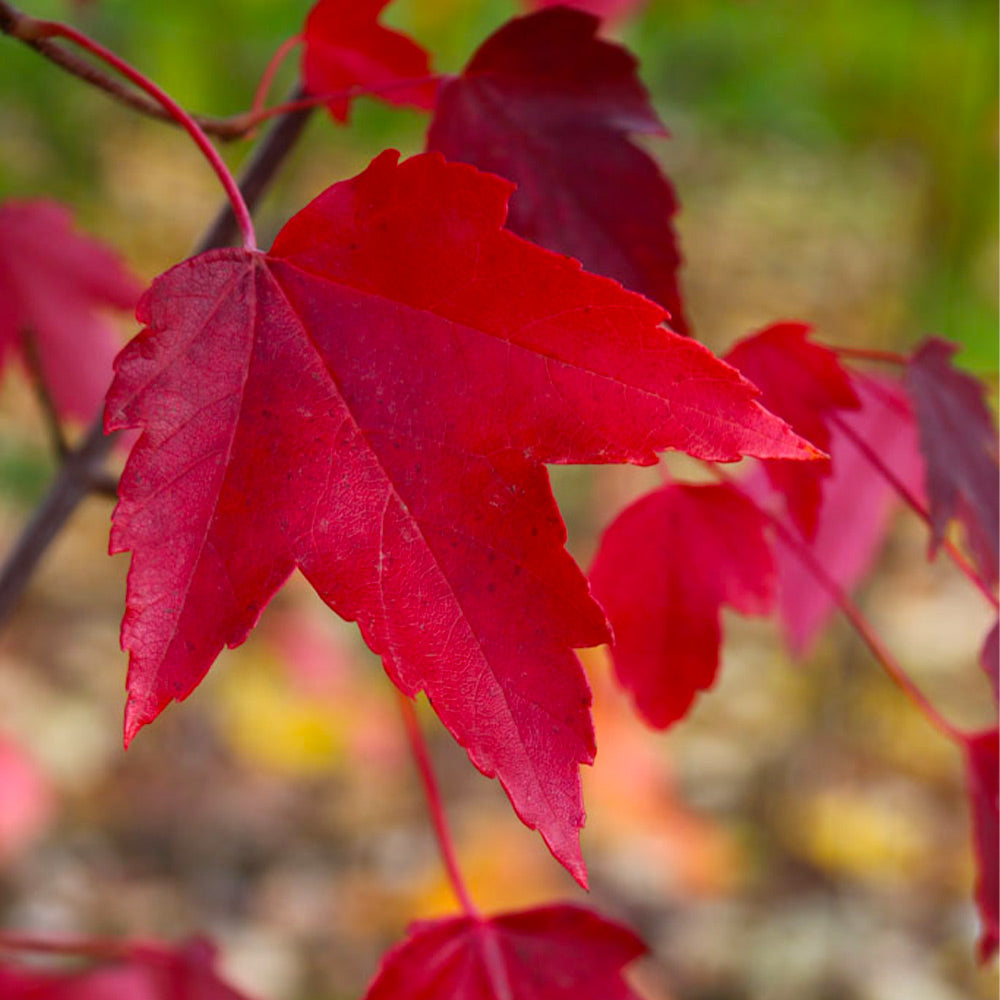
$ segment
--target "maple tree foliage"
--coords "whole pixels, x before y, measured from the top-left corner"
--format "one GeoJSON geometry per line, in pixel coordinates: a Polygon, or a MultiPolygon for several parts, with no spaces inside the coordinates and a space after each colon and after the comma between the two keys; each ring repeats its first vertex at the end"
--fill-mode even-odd
{"type": "Polygon", "coordinates": [[[499,1000],[639,1000],[622,975],[622,969],[648,950],[633,932],[580,906],[555,905],[485,918],[471,915],[417,923],[410,928],[407,938],[385,955],[380,968],[364,1000],[499,1000]]]}
{"type": "MultiPolygon", "coordinates": [[[[110,550],[133,552],[121,641],[129,656],[126,740],[198,685],[223,647],[241,644],[287,576],[298,567],[331,609],[355,622],[404,696],[425,691],[439,717],[482,773],[499,778],[517,813],[582,885],[587,878],[578,838],[584,820],[579,771],[596,753],[588,686],[574,649],[612,641],[616,673],[646,721],[661,728],[679,720],[718,674],[723,605],[748,615],[778,613],[792,649],[800,653],[869,567],[900,496],[930,518],[934,548],[957,517],[986,586],[997,581],[997,435],[979,383],[951,366],[952,345],[931,338],[905,363],[906,381],[858,376],[798,322],[776,323],[737,344],[723,361],[691,339],[679,285],[674,189],[636,137],[666,135],[627,49],[600,38],[598,17],[539,0],[484,41],[459,77],[431,79],[429,54],[413,40],[378,23],[387,0],[319,0],[303,25],[302,86],[343,123],[355,92],[432,111],[427,153],[402,161],[390,149],[356,177],[334,184],[285,224],[268,253],[255,249],[245,203],[244,248],[213,250],[180,263],[156,279],[137,306],[143,330],[118,356],[105,414],[106,430],[141,429],[119,485],[110,550]],[[670,482],[627,508],[605,533],[589,583],[565,550],[566,531],[549,487],[546,463],[649,463],[671,448],[711,463],[758,457],[764,474],[709,486],[670,482]]],[[[457,881],[465,915],[417,924],[384,959],[367,1000],[635,999],[622,971],[646,949],[633,932],[588,910],[563,904],[483,918],[457,881]]],[[[62,416],[89,416],[106,384],[113,342],[98,310],[132,307],[138,288],[111,252],[72,232],[66,212],[50,202],[0,204],[0,353],[36,351],[42,378],[62,416]]],[[[123,944],[90,969],[54,972],[0,965],[2,995],[43,1000],[240,1000],[214,973],[210,947],[123,944]]],[[[985,957],[997,949],[997,730],[963,734],[937,723],[965,752],[985,957]]],[[[576,6],[614,17],[638,5],[632,0],[582,0],[576,6]]],[[[996,690],[996,628],[983,646],[982,663],[996,690]]]]}
{"type": "Polygon", "coordinates": [[[130,655],[127,737],[198,683],[223,645],[239,644],[294,565],[299,567],[328,604],[360,628],[404,694],[425,690],[439,715],[483,773],[499,776],[523,822],[540,831],[555,855],[583,882],[577,832],[584,821],[577,766],[593,758],[588,689],[572,649],[606,640],[604,617],[563,547],[565,532],[540,463],[654,461],[654,449],[682,448],[707,459],[731,460],[743,454],[812,458],[813,450],[758,404],[750,384],[700,346],[659,326],[662,310],[503,229],[507,182],[428,153],[397,165],[395,153],[385,153],[356,179],[333,186],[287,224],[268,255],[238,250],[213,252],[179,265],[155,283],[138,308],[147,329],[120,355],[108,400],[107,429],[145,428],[122,477],[111,550],[134,549],[122,638],[130,655]]]}
{"type": "Polygon", "coordinates": [[[940,544],[950,518],[957,517],[965,528],[971,550],[987,580],[997,582],[997,554],[1000,547],[1000,505],[997,487],[998,450],[996,428],[984,399],[984,388],[977,380],[955,368],[950,362],[958,346],[931,337],[916,350],[907,368],[907,383],[913,399],[920,431],[922,449],[927,462],[927,489],[932,527],[932,548],[940,544]]]}
{"type": "MultiPolygon", "coordinates": [[[[3,962],[4,941],[0,936],[0,995],[6,1000],[251,1000],[223,981],[214,970],[215,948],[204,939],[194,939],[176,948],[154,943],[85,941],[44,949],[59,952],[67,957],[97,957],[101,959],[89,967],[58,971],[3,962]]],[[[12,951],[31,952],[15,941],[12,951]]]]}
{"type": "MultiPolygon", "coordinates": [[[[321,0],[310,11],[303,30],[302,76],[308,92],[318,95],[347,91],[351,88],[374,88],[380,98],[391,103],[427,109],[433,106],[436,87],[433,81],[421,79],[430,75],[429,57],[423,49],[407,36],[379,24],[376,19],[389,0],[356,0],[348,4],[339,0],[321,0]]],[[[332,116],[342,122],[348,120],[349,98],[330,99],[326,105],[332,116]]]]}
{"type": "Polygon", "coordinates": [[[689,332],[678,283],[680,257],[672,220],[678,206],[673,188],[653,159],[629,138],[632,134],[665,135],[666,131],[638,77],[636,59],[621,46],[597,38],[598,18],[559,6],[510,21],[484,42],[459,77],[443,83],[428,135],[428,147],[516,182],[508,223],[513,231],[543,246],[578,258],[590,270],[610,277],[662,304],[670,314],[670,326],[679,333],[689,332]]]}
{"type": "Polygon", "coordinates": [[[40,375],[58,413],[65,418],[92,419],[111,381],[113,359],[121,346],[120,339],[104,314],[107,309],[133,311],[142,288],[111,249],[75,231],[68,210],[52,200],[37,200],[0,202],[0,364],[14,355],[34,354],[40,375]]]}
{"type": "Polygon", "coordinates": [[[755,504],[730,485],[670,484],[646,495],[624,511],[605,532],[589,575],[595,594],[607,613],[615,635],[613,657],[618,681],[633,694],[639,713],[653,726],[664,727],[685,716],[698,691],[708,689],[715,681],[721,638],[720,610],[724,603],[747,615],[767,615],[773,602],[774,570],[770,547],[764,535],[768,523],[755,504]]]}

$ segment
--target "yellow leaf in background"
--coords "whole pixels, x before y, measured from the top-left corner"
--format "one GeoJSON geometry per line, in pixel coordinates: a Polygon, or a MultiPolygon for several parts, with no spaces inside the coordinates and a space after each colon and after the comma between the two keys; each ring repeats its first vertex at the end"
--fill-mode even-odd
{"type": "Polygon", "coordinates": [[[247,655],[236,670],[229,670],[219,692],[220,731],[238,755],[255,765],[269,769],[298,774],[310,774],[328,771],[343,759],[347,738],[345,710],[339,711],[328,703],[311,700],[294,691],[280,667],[259,657],[247,655]]]}
{"type": "Polygon", "coordinates": [[[888,796],[875,797],[870,790],[862,791],[852,788],[822,790],[811,796],[802,789],[798,789],[795,803],[790,804],[790,816],[785,828],[788,832],[790,849],[826,871],[853,876],[871,883],[907,883],[933,859],[934,843],[922,832],[927,824],[909,808],[888,796]]]}
{"type": "Polygon", "coordinates": [[[236,753],[257,766],[286,773],[310,775],[329,771],[341,766],[349,770],[362,763],[366,769],[385,770],[398,767],[407,754],[392,689],[383,672],[364,662],[340,632],[323,624],[328,612],[318,619],[309,609],[289,605],[271,614],[260,633],[240,651],[240,663],[226,673],[220,686],[220,728],[236,753]]]}

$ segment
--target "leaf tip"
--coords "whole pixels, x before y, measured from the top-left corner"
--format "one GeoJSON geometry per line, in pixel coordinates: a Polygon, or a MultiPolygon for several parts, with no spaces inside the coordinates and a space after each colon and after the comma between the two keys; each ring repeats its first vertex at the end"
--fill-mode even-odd
{"type": "Polygon", "coordinates": [[[135,737],[142,728],[151,721],[147,713],[143,711],[135,699],[131,695],[127,700],[124,712],[123,747],[127,751],[135,737]]]}

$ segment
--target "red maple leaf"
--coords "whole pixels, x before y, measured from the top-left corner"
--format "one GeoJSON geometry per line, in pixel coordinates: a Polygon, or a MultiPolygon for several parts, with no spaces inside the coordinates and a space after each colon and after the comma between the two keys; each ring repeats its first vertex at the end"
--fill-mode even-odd
{"type": "MultiPolygon", "coordinates": [[[[53,941],[42,950],[63,955],[97,959],[97,963],[82,970],[62,971],[40,970],[35,963],[30,967],[0,961],[0,995],[6,1000],[249,1000],[246,996],[224,983],[214,971],[215,951],[212,945],[202,939],[194,939],[177,949],[157,944],[82,940],[74,943],[62,944],[53,941]]],[[[36,946],[29,949],[9,948],[0,936],[0,956],[7,950],[28,954],[39,951],[36,946]]]]}
{"type": "Polygon", "coordinates": [[[964,738],[971,808],[973,843],[977,864],[976,900],[982,923],[979,951],[981,960],[985,961],[996,952],[1000,939],[1000,865],[998,861],[998,772],[998,755],[1000,748],[998,741],[998,728],[993,728],[964,738]]]}
{"type": "Polygon", "coordinates": [[[223,645],[240,644],[273,594],[297,565],[330,607],[359,627],[403,693],[425,690],[442,720],[484,774],[499,776],[523,822],[540,830],[555,855],[582,881],[578,834],[583,818],[577,764],[593,759],[588,687],[572,649],[606,641],[606,625],[581,573],[564,549],[565,533],[542,463],[654,461],[654,448],[682,448],[711,459],[731,460],[744,453],[812,457],[811,448],[755,402],[753,387],[698,344],[660,327],[660,308],[502,229],[509,183],[430,153],[402,162],[390,150],[356,178],[331,187],[284,226],[270,253],[218,250],[185,262],[158,278],[138,308],[146,329],[120,354],[107,408],[107,428],[143,427],[122,478],[111,540],[112,551],[134,550],[121,638],[130,657],[126,738],[198,684],[223,645]]]}
{"type": "Polygon", "coordinates": [[[636,73],[636,61],[623,47],[596,38],[599,21],[588,13],[554,7],[507,23],[481,46],[460,76],[443,85],[428,136],[428,147],[516,182],[508,224],[513,231],[549,249],[574,256],[593,272],[606,275],[662,304],[671,314],[670,326],[679,332],[688,332],[676,274],[681,262],[672,225],[677,204],[673,189],[651,157],[628,139],[631,133],[666,134],[636,73]]]}
{"type": "Polygon", "coordinates": [[[385,955],[378,974],[365,995],[365,1000],[567,1000],[639,1000],[622,976],[622,969],[648,950],[633,932],[584,908],[567,905],[554,905],[487,918],[459,917],[417,923],[411,927],[408,938],[385,955]]]}
{"type": "MultiPolygon", "coordinates": [[[[851,592],[868,573],[885,540],[893,516],[903,501],[893,481],[921,501],[924,466],[919,450],[913,413],[901,384],[894,379],[865,376],[851,380],[862,409],[842,413],[830,429],[829,446],[831,474],[822,480],[820,505],[815,533],[809,541],[801,540],[828,576],[845,592],[851,592]],[[874,454],[891,475],[891,480],[873,463],[868,454],[874,454]]],[[[796,553],[780,536],[774,535],[774,551],[778,585],[778,617],[789,646],[796,655],[803,656],[836,609],[834,597],[796,553]]],[[[744,484],[753,496],[764,501],[767,490],[744,484]]]]}
{"type": "Polygon", "coordinates": [[[632,695],[640,713],[652,726],[665,727],[685,716],[698,692],[710,688],[718,671],[721,637],[720,610],[724,603],[747,615],[766,615],[771,609],[774,579],[771,551],[765,537],[766,519],[753,503],[729,485],[670,484],[646,495],[625,510],[605,532],[590,574],[594,594],[606,610],[614,632],[613,659],[618,680],[632,695]]]}
{"type": "Polygon", "coordinates": [[[920,442],[927,465],[927,489],[932,527],[932,551],[941,543],[950,518],[957,517],[965,527],[970,548],[982,573],[991,582],[997,582],[1000,536],[1000,511],[997,430],[984,398],[984,387],[981,382],[955,368],[950,361],[958,346],[936,338],[929,338],[914,352],[907,369],[907,385],[913,400],[920,432],[920,442]]]}
{"type": "MultiPolygon", "coordinates": [[[[781,321],[737,343],[725,358],[761,389],[762,399],[769,408],[788,422],[797,432],[822,450],[828,451],[830,443],[829,419],[839,412],[858,408],[859,403],[848,374],[832,350],[807,340],[811,329],[807,324],[781,321]]],[[[810,538],[815,533],[823,480],[832,473],[830,461],[813,462],[799,467],[786,461],[765,462],[768,478],[784,497],[789,514],[804,536],[810,538]]]]}
{"type": "Polygon", "coordinates": [[[102,313],[106,308],[133,311],[142,289],[110,248],[73,230],[69,210],[52,200],[6,201],[0,205],[0,363],[15,353],[23,355],[26,349],[34,351],[45,386],[61,416],[91,420],[95,415],[111,380],[113,360],[121,341],[102,313]]]}
{"type": "MultiPolygon", "coordinates": [[[[422,79],[430,76],[429,59],[426,51],[405,35],[377,23],[377,17],[390,0],[320,0],[309,13],[303,32],[304,44],[302,74],[307,90],[316,95],[342,92],[355,87],[380,89],[376,96],[393,104],[429,109],[434,103],[436,83],[422,79]]],[[[346,122],[349,112],[349,99],[327,101],[327,108],[335,119],[346,122]]]]}

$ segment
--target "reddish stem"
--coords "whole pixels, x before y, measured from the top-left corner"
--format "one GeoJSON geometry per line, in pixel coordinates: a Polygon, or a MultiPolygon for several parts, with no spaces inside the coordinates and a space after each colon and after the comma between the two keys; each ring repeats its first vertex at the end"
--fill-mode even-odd
{"type": "Polygon", "coordinates": [[[45,21],[30,21],[25,30],[34,38],[62,37],[72,42],[112,67],[156,100],[190,135],[218,176],[232,206],[242,234],[244,249],[256,250],[256,239],[249,211],[235,180],[217,151],[193,117],[158,86],[115,54],[72,27],[57,22],[45,21]]]}
{"type": "Polygon", "coordinates": [[[409,743],[419,772],[441,856],[454,892],[465,914],[476,920],[481,920],[478,909],[473,902],[463,878],[458,863],[453,839],[448,826],[439,789],[427,748],[412,700],[399,692],[398,697],[401,712],[409,743]]]}
{"type": "Polygon", "coordinates": [[[851,359],[887,363],[895,365],[904,366],[909,363],[909,357],[901,353],[885,350],[843,346],[831,347],[835,353],[842,357],[851,359]]]}
{"type": "Polygon", "coordinates": [[[265,103],[273,82],[275,75],[289,53],[304,40],[300,34],[289,38],[279,46],[266,67],[262,76],[254,97],[250,112],[250,118],[255,124],[264,119],[259,117],[265,110],[265,103]]]}
{"type": "MultiPolygon", "coordinates": [[[[745,493],[773,526],[777,534],[827,592],[894,683],[899,687],[915,706],[940,733],[952,741],[962,743],[967,737],[947,721],[930,702],[899,664],[860,609],[826,571],[801,539],[785,525],[783,521],[745,493]]],[[[738,488],[738,483],[716,466],[711,466],[717,478],[738,488]]]]}
{"type": "Polygon", "coordinates": [[[311,108],[337,100],[346,100],[363,96],[376,96],[433,82],[440,82],[448,77],[442,73],[423,77],[395,81],[377,86],[368,86],[356,85],[344,90],[308,96],[268,108],[257,108],[256,99],[254,108],[245,115],[248,129],[271,117],[289,112],[311,108]]]}
{"type": "MultiPolygon", "coordinates": [[[[832,422],[859,450],[869,462],[890,484],[908,505],[928,526],[932,525],[929,511],[865,440],[838,416],[834,414],[832,422]]],[[[943,539],[942,546],[954,563],[995,609],[1000,608],[1000,602],[959,549],[948,539],[943,539]]]]}

